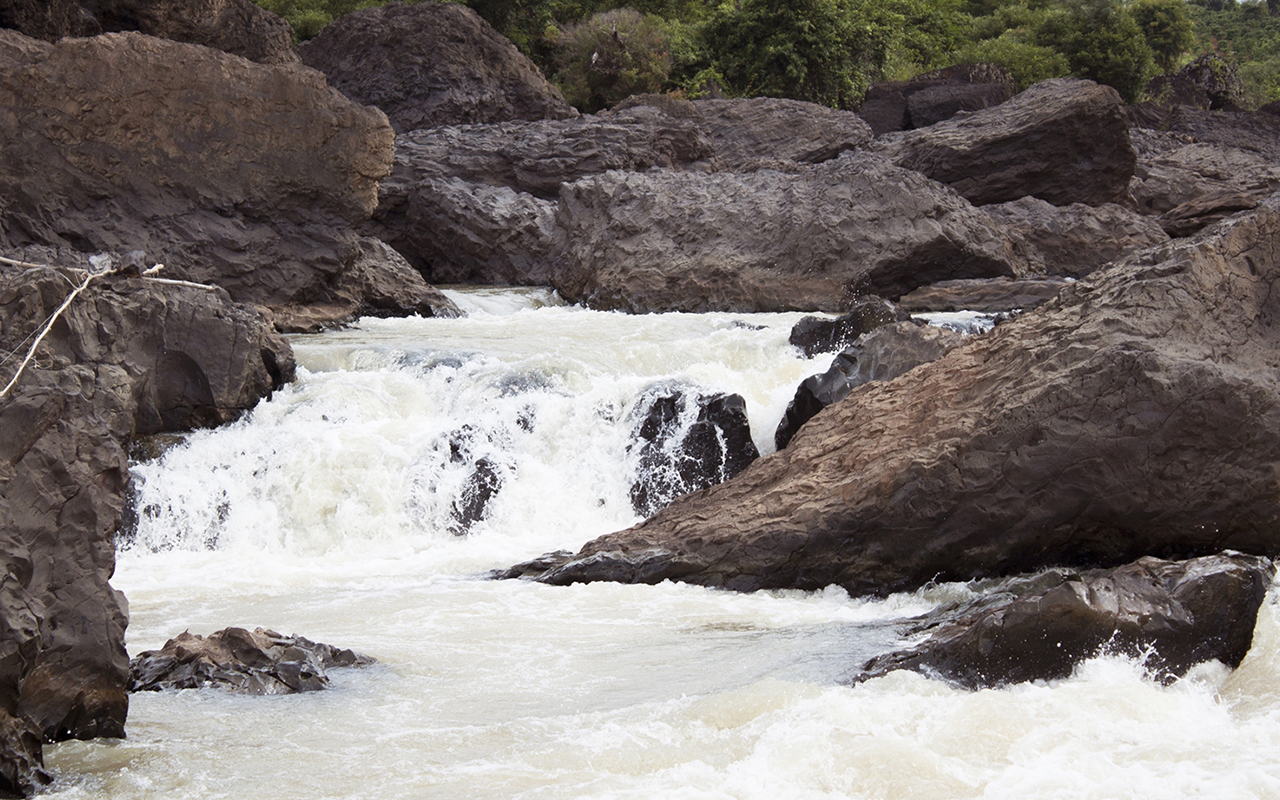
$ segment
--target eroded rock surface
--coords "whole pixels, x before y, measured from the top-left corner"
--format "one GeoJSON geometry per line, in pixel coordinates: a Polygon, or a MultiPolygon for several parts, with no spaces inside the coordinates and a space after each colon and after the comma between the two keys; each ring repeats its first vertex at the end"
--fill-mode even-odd
{"type": "Polygon", "coordinates": [[[1001,314],[1031,310],[1040,306],[1057,296],[1060,290],[1071,283],[1071,279],[1059,277],[1033,277],[1018,279],[997,278],[993,279],[965,279],[942,281],[919,288],[897,299],[900,309],[913,313],[970,311],[985,314],[1001,314]]]}
{"type": "Polygon", "coordinates": [[[1167,682],[1182,676],[1195,664],[1216,660],[1232,668],[1238,666],[1251,646],[1257,615],[1276,570],[1268,559],[1233,552],[1181,561],[1145,557],[1119,568],[1076,571],[1058,568],[977,588],[982,594],[974,600],[945,606],[906,625],[906,635],[929,632],[929,638],[916,647],[874,658],[865,665],[861,681],[900,669],[910,669],[973,689],[1027,681],[1065,678],[1084,660],[1104,653],[1140,658],[1157,679],[1167,682]]]}
{"type": "Polygon", "coordinates": [[[800,350],[807,358],[822,352],[834,352],[854,343],[860,336],[879,327],[907,319],[908,315],[892,303],[877,297],[865,297],[857,299],[849,311],[835,318],[805,317],[794,325],[789,335],[789,343],[800,350]]]}
{"type": "Polygon", "coordinates": [[[962,111],[972,112],[999,105],[1016,95],[1016,85],[1011,75],[1006,69],[990,64],[968,64],[955,66],[917,76],[907,81],[879,83],[870,86],[857,112],[877,136],[887,133],[925,127],[953,117],[962,111]]]}
{"type": "Polygon", "coordinates": [[[900,166],[918,171],[951,187],[976,205],[1014,201],[1029,195],[1060,206],[1078,202],[1093,205],[1124,201],[1136,162],[1118,92],[1109,87],[1075,79],[1053,79],[1036,84],[1001,105],[920,129],[886,136],[876,141],[874,149],[900,166]]]}
{"type": "Polygon", "coordinates": [[[733,589],[844,587],[855,595],[913,589],[931,580],[967,580],[1064,565],[1115,566],[1145,555],[1204,555],[1231,549],[1265,556],[1280,551],[1280,298],[1272,289],[1280,274],[1280,198],[1276,197],[1195,237],[1141,253],[1063,289],[1053,301],[889,382],[869,383],[809,422],[782,452],[761,458],[733,480],[679,500],[638,526],[591,541],[577,554],[538,571],[545,582],[678,580],[733,589]]]}
{"type": "Polygon", "coordinates": [[[529,59],[471,9],[461,4],[426,2],[411,5],[395,2],[351,12],[325,27],[317,37],[297,47],[304,63],[325,73],[330,83],[356,102],[383,109],[397,133],[441,126],[520,120],[562,119],[578,115],[529,59]]]}
{"type": "Polygon", "coordinates": [[[167,641],[161,650],[142,652],[130,661],[130,691],[154,691],[211,688],[252,695],[273,695],[322,690],[330,683],[327,671],[336,667],[367,666],[376,662],[371,658],[349,650],[311,641],[298,635],[283,636],[275,631],[259,628],[251,632],[243,628],[230,627],[204,637],[185,632],[167,641]]]}

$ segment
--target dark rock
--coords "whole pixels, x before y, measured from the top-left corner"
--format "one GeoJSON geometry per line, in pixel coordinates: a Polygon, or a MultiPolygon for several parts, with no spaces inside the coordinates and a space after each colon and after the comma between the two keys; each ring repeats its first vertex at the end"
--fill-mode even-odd
{"type": "Polygon", "coordinates": [[[679,580],[733,589],[842,587],[856,595],[914,589],[931,580],[968,580],[1060,566],[1114,566],[1145,555],[1188,558],[1232,549],[1270,557],[1280,546],[1280,297],[1272,288],[1280,276],[1280,197],[1196,237],[1142,252],[1063,289],[1053,301],[891,381],[862,386],[855,402],[841,402],[809,421],[784,451],[759,459],[733,480],[680,499],[630,530],[604,536],[586,544],[571,560],[541,575],[546,582],[679,580]]]}
{"type": "Polygon", "coordinates": [[[856,343],[840,352],[826,372],[811,376],[801,383],[775,431],[775,448],[783,450],[803,425],[823,409],[845,398],[855,388],[871,381],[893,379],[915,367],[938,359],[963,341],[964,335],[943,328],[926,326],[918,322],[904,321],[878,327],[862,336],[856,343]]]}
{"type": "MultiPolygon", "coordinates": [[[[264,66],[206,48],[132,34],[117,34],[45,44],[5,30],[0,33],[0,148],[7,156],[0,168],[0,248],[40,244],[73,247],[84,252],[145,250],[151,259],[167,265],[165,276],[219,285],[239,301],[274,306],[329,304],[356,309],[384,301],[352,294],[352,286],[366,285],[347,276],[368,253],[351,223],[368,215],[376,205],[378,179],[390,170],[393,133],[380,112],[355,105],[324,84],[323,75],[299,66],[264,66]]],[[[405,307],[422,309],[415,297],[428,289],[410,270],[405,307]]]]}
{"type": "Polygon", "coordinates": [[[356,102],[382,108],[398,133],[441,126],[520,120],[562,119],[578,115],[529,59],[472,10],[462,4],[426,2],[411,5],[395,2],[351,12],[325,27],[317,37],[297,47],[304,63],[325,73],[330,83],[356,102]]]}
{"type": "Polygon", "coordinates": [[[1003,103],[1016,94],[1016,85],[1010,73],[1004,68],[989,64],[969,64],[955,66],[918,76],[906,81],[879,83],[870,85],[857,112],[868,124],[876,137],[886,133],[924,127],[950,118],[962,111],[976,111],[1003,103]]]}
{"type": "Polygon", "coordinates": [[[54,42],[65,37],[91,36],[107,32],[139,32],[151,36],[210,47],[262,63],[293,63],[299,61],[292,47],[292,29],[284,19],[247,0],[3,0],[0,4],[0,27],[15,29],[28,36],[54,42]]]}
{"type": "MultiPolygon", "coordinates": [[[[293,375],[292,352],[255,311],[230,303],[224,291],[172,285],[148,279],[107,276],[92,282],[66,309],[0,406],[0,528],[8,576],[0,618],[12,648],[0,667],[0,718],[20,718],[47,741],[122,735],[127,708],[128,658],[123,645],[128,606],[108,582],[113,570],[115,536],[122,520],[129,471],[124,444],[132,435],[212,424],[232,419],[293,375]]],[[[42,268],[5,268],[0,274],[0,350],[25,354],[26,343],[83,277],[42,268]]],[[[28,783],[39,779],[23,763],[39,763],[26,753],[0,753],[1,774],[15,774],[28,783]]],[[[29,249],[15,255],[25,262],[73,260],[73,254],[29,249]]],[[[14,728],[1,724],[0,740],[14,741],[14,728]]],[[[6,367],[5,382],[13,375],[20,358],[6,367]]]]}
{"type": "Polygon", "coordinates": [[[911,669],[974,689],[1028,681],[1066,678],[1080,662],[1103,653],[1141,658],[1156,679],[1166,683],[1184,675],[1192,666],[1215,659],[1235,669],[1251,646],[1257,615],[1276,569],[1266,558],[1229,553],[1183,561],[1168,561],[1147,557],[1118,568],[1078,571],[1055,569],[1030,577],[1016,577],[982,588],[978,599],[943,607],[910,623],[907,634],[931,633],[928,639],[914,648],[877,657],[866,664],[860,681],[900,669],[911,669]]]}
{"type": "Polygon", "coordinates": [[[503,467],[487,454],[491,449],[484,446],[493,441],[494,435],[468,425],[452,433],[448,439],[449,461],[455,465],[461,465],[470,470],[450,505],[451,522],[450,531],[457,536],[465,535],[476,523],[488,517],[492,500],[502,486],[503,467]]]}
{"type": "Polygon", "coordinates": [[[1081,278],[1102,266],[1133,251],[1167,242],[1169,238],[1158,221],[1115,204],[1106,204],[1094,207],[1079,203],[1059,207],[1030,196],[1016,201],[984,206],[983,210],[1004,225],[1016,242],[1022,246],[1034,262],[1041,264],[1046,275],[1081,278]]]}
{"type": "Polygon", "coordinates": [[[1008,279],[1003,278],[943,281],[919,288],[899,298],[898,304],[902,310],[909,312],[942,312],[973,311],[988,314],[997,314],[1034,309],[1057,296],[1061,289],[1071,283],[1069,279],[1057,277],[1008,279]]]}
{"type": "Polygon", "coordinates": [[[839,158],[814,166],[736,174],[706,174],[655,169],[645,173],[610,172],[563,186],[556,221],[561,242],[553,284],[564,298],[597,308],[641,313],[660,311],[723,311],[844,310],[860,294],[871,293],[891,298],[940,279],[1013,275],[1024,266],[993,220],[942,186],[868,153],[844,153],[839,158]]]}
{"type": "Polygon", "coordinates": [[[337,667],[367,666],[376,663],[374,659],[349,650],[311,641],[301,636],[283,636],[273,631],[257,628],[252,632],[242,628],[230,627],[204,637],[185,632],[167,641],[162,650],[142,652],[130,661],[130,691],[154,691],[211,688],[252,695],[274,695],[321,690],[329,685],[327,670],[337,667]]]}
{"type": "Polygon", "coordinates": [[[1156,105],[1168,107],[1175,106],[1186,106],[1208,110],[1241,110],[1244,105],[1244,87],[1235,65],[1217,53],[1204,53],[1175,73],[1157,76],[1148,83],[1144,93],[1156,105]]]}
{"type": "Polygon", "coordinates": [[[1093,205],[1124,201],[1136,161],[1119,95],[1114,89],[1083,80],[1055,79],[1034,85],[1004,104],[924,128],[879,138],[873,148],[900,166],[918,171],[951,187],[976,205],[1013,201],[1030,195],[1060,206],[1078,202],[1093,205]]]}
{"type": "Polygon", "coordinates": [[[707,396],[678,389],[661,389],[643,400],[637,409],[642,417],[633,432],[634,448],[638,448],[637,476],[630,493],[635,513],[648,516],[681,495],[723,482],[745,469],[760,454],[751,438],[744,399],[738,395],[718,394],[707,396]]]}
{"type": "Polygon", "coordinates": [[[834,158],[843,152],[864,149],[872,139],[871,129],[855,114],[797,100],[771,98],[717,99],[697,100],[692,103],[699,122],[712,142],[717,164],[722,168],[733,171],[749,169],[762,162],[820,163],[834,158]]]}
{"type": "Polygon", "coordinates": [[[801,350],[805,357],[809,358],[819,353],[837,351],[851,344],[862,335],[878,327],[907,319],[908,315],[889,302],[877,297],[865,297],[856,301],[850,311],[836,318],[804,317],[792,327],[788,342],[801,350]]]}
{"type": "Polygon", "coordinates": [[[1189,236],[1209,225],[1217,222],[1240,211],[1256,208],[1259,203],[1258,198],[1249,193],[1234,191],[1225,191],[1213,193],[1185,202],[1159,216],[1159,223],[1170,236],[1177,237],[1189,236]]]}

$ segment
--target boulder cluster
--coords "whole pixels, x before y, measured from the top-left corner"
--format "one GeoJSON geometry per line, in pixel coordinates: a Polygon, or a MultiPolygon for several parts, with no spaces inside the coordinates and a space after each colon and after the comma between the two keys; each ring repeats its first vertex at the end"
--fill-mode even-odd
{"type": "MultiPolygon", "coordinates": [[[[130,680],[124,599],[108,585],[129,486],[126,449],[138,436],[225,423],[292,378],[292,352],[277,332],[312,331],[367,315],[457,315],[432,282],[551,285],[570,302],[626,312],[799,310],[830,313],[796,327],[797,357],[836,354],[831,369],[804,382],[775,437],[777,453],[756,454],[740,398],[658,387],[634,424],[642,472],[631,494],[644,523],[503,572],[549,582],[679,580],[736,590],[837,586],[877,596],[939,580],[1010,581],[980,600],[908,624],[931,639],[866,665],[865,675],[915,668],[970,686],[1061,676],[1103,646],[1158,654],[1152,669],[1163,680],[1206,658],[1241,659],[1280,543],[1280,299],[1280,115],[1238,111],[1208,61],[1170,78],[1155,103],[1125,107],[1114,90],[1085,80],[1050,80],[1015,94],[1007,72],[973,64],[871,89],[860,114],[781,99],[684,99],[646,94],[597,115],[579,115],[517,50],[461,4],[392,4],[347,15],[295,52],[286,23],[246,0],[8,0],[0,3],[0,315],[0,547],[8,570],[0,586],[0,793],[26,794],[42,781],[40,742],[123,734],[130,680]],[[1001,316],[993,331],[975,336],[922,326],[913,314],[977,309],[1001,316]]],[[[135,687],[170,669],[174,687],[226,680],[247,690],[315,687],[326,663],[304,639],[232,628],[211,638],[180,637],[134,666],[135,687]],[[226,653],[247,655],[248,672],[234,670],[226,653]]],[[[503,466],[485,461],[455,508],[458,533],[483,516],[503,466]]]]}

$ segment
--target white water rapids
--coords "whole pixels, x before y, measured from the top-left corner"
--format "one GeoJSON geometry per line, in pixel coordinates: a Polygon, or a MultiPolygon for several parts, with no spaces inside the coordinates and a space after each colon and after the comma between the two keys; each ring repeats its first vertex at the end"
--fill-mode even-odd
{"type": "Polygon", "coordinates": [[[1273,600],[1263,607],[1253,649],[1239,671],[1208,664],[1167,688],[1144,679],[1140,665],[1116,658],[1096,658],[1067,680],[968,693],[908,672],[848,686],[859,663],[893,643],[891,629],[873,623],[919,613],[967,589],[950,585],[876,601],[850,598],[842,591],[733,594],[679,584],[546,586],[522,581],[487,581],[478,575],[633,524],[628,446],[638,397],[654,383],[671,382],[744,395],[757,444],[768,453],[774,429],[799,380],[827,367],[829,355],[803,361],[786,342],[797,315],[618,315],[558,306],[543,292],[457,294],[469,316],[452,320],[368,320],[351,330],[295,339],[299,378],[233,426],[194,434],[159,460],[135,466],[139,531],[119,557],[114,585],[130,598],[129,652],[154,649],[184,629],[204,635],[227,626],[263,626],[368,653],[381,663],[368,669],[335,671],[329,691],[282,697],[239,697],[212,690],[135,694],[124,741],[68,742],[46,748],[51,798],[377,798],[762,798],[1280,798],[1280,611],[1273,600]],[[471,459],[488,458],[502,481],[485,517],[465,537],[452,534],[452,502],[470,472],[455,456],[459,440],[471,459]]]}

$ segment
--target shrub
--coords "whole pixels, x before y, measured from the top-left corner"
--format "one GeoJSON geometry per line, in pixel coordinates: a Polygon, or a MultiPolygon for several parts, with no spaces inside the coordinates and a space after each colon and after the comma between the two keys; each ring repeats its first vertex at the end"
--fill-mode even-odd
{"type": "Polygon", "coordinates": [[[1131,8],[1131,12],[1155,58],[1157,64],[1163,72],[1168,73],[1173,71],[1182,55],[1190,50],[1195,43],[1194,28],[1184,0],[1139,0],[1131,8]]]}
{"type": "Polygon", "coordinates": [[[557,70],[555,80],[568,102],[585,112],[594,112],[608,107],[633,94],[661,91],[673,66],[663,22],[656,17],[643,15],[633,9],[625,8],[596,14],[584,23],[569,26],[560,35],[556,43],[557,70]]]}
{"type": "Polygon", "coordinates": [[[966,45],[956,53],[956,62],[961,63],[992,63],[1008,69],[1013,76],[1019,91],[1043,80],[1071,75],[1070,64],[1066,56],[1051,48],[1026,42],[1017,33],[1007,32],[998,37],[966,45]]]}

